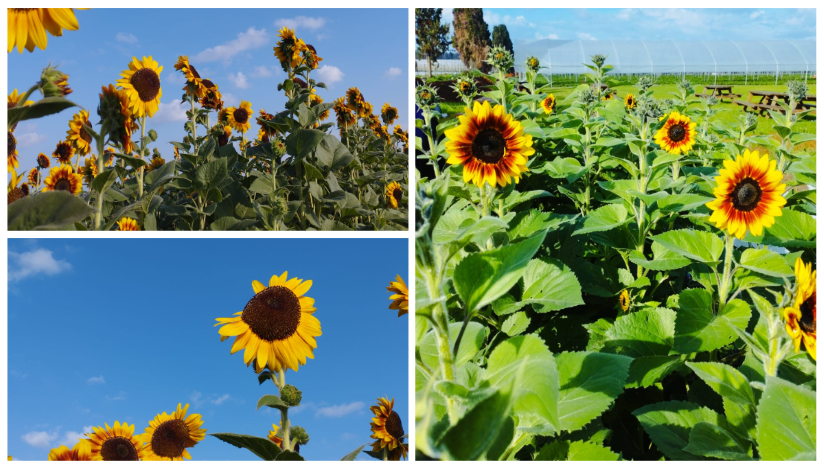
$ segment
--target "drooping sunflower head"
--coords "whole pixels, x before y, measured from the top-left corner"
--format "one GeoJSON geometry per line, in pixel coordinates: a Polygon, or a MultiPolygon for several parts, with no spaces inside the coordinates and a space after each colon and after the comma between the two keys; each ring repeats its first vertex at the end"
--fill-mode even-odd
{"type": "Polygon", "coordinates": [[[74,114],[72,119],[69,124],[70,128],[67,132],[67,141],[71,143],[80,156],[84,156],[88,154],[91,149],[92,138],[83,125],[91,127],[91,123],[89,120],[89,112],[86,110],[82,110],[78,113],[74,114]]]}
{"type": "Polygon", "coordinates": [[[632,93],[628,93],[625,97],[624,102],[627,109],[633,109],[637,106],[637,102],[634,95],[632,93]]]}
{"type": "Polygon", "coordinates": [[[394,208],[398,208],[402,200],[403,192],[400,184],[394,181],[386,186],[385,193],[387,203],[390,207],[394,208]]]}
{"type": "Polygon", "coordinates": [[[145,166],[145,173],[149,173],[161,167],[166,163],[164,158],[158,156],[154,156],[150,162],[145,166]]]}
{"type": "Polygon", "coordinates": [[[82,439],[71,449],[62,445],[51,450],[48,456],[49,461],[92,461],[91,447],[88,440],[82,439]]]}
{"type": "Polygon", "coordinates": [[[377,404],[369,409],[375,414],[370,423],[372,432],[371,438],[377,439],[372,444],[372,448],[374,452],[379,452],[386,448],[389,452],[389,460],[399,460],[407,457],[408,446],[403,442],[405,433],[400,415],[393,410],[394,403],[394,399],[379,398],[377,404]]]}
{"type": "Polygon", "coordinates": [[[390,125],[394,123],[394,122],[398,117],[398,113],[397,109],[391,106],[390,103],[386,103],[382,106],[381,113],[381,117],[383,121],[386,125],[390,125]]]}
{"type": "Polygon", "coordinates": [[[115,231],[141,231],[138,222],[134,219],[128,217],[124,217],[117,221],[118,229],[115,231]]]}
{"type": "Polygon", "coordinates": [[[357,114],[360,114],[363,109],[364,105],[364,100],[363,96],[360,91],[357,87],[350,87],[346,92],[346,99],[347,107],[353,111],[357,114]]]}
{"type": "Polygon", "coordinates": [[[231,108],[231,113],[228,113],[227,117],[229,125],[237,131],[243,133],[249,130],[251,126],[250,122],[253,115],[253,111],[249,102],[245,101],[241,101],[240,105],[236,108],[231,108]]]}
{"type": "Polygon", "coordinates": [[[90,157],[84,159],[84,165],[79,168],[79,174],[83,175],[83,180],[86,185],[90,186],[92,182],[97,175],[97,158],[93,155],[90,157]]]}
{"type": "Polygon", "coordinates": [[[666,120],[665,124],[657,131],[654,137],[654,141],[664,150],[672,154],[686,154],[692,148],[695,143],[695,131],[696,123],[691,121],[689,117],[681,114],[676,111],[672,111],[669,115],[662,116],[660,120],[666,120]]]}
{"type": "Polygon", "coordinates": [[[389,299],[394,301],[390,304],[389,309],[398,310],[398,317],[408,314],[408,289],[404,281],[400,275],[396,275],[396,281],[390,283],[389,287],[386,287],[388,291],[393,293],[389,299]]]}
{"type": "Polygon", "coordinates": [[[9,129],[8,134],[8,152],[7,156],[8,168],[8,173],[19,166],[18,161],[18,152],[16,148],[16,139],[11,131],[9,129]]]}
{"type": "Polygon", "coordinates": [[[337,126],[342,130],[356,123],[356,118],[351,109],[346,104],[344,97],[340,97],[334,101],[333,109],[336,114],[337,126]]]}
{"type": "Polygon", "coordinates": [[[205,88],[205,91],[199,102],[203,108],[210,110],[215,110],[220,111],[223,107],[222,95],[220,93],[217,85],[209,79],[206,79],[201,82],[205,88]]]}
{"type": "Polygon", "coordinates": [[[726,229],[732,235],[742,240],[748,230],[756,236],[760,236],[765,228],[772,226],[775,222],[774,217],[782,215],[781,208],[787,203],[782,195],[787,185],[781,183],[784,175],[776,169],[776,161],[770,159],[767,153],[760,158],[758,152],[745,150],[744,155],[738,155],[735,160],[730,159],[724,160],[724,167],[715,179],[717,185],[714,192],[716,199],[706,204],[713,212],[709,220],[722,230],[726,229]]]}
{"type": "Polygon", "coordinates": [[[812,269],[812,264],[805,263],[802,259],[798,258],[795,265],[795,279],[796,287],[792,305],[784,309],[785,329],[793,341],[796,353],[800,351],[800,346],[802,342],[813,360],[816,360],[817,325],[817,300],[816,271],[812,269]]]}
{"type": "Polygon", "coordinates": [[[163,69],[150,55],[148,58],[144,56],[142,60],[138,60],[135,56],[129,64],[129,68],[121,73],[122,78],[118,80],[118,87],[126,91],[129,101],[130,108],[133,114],[138,117],[148,116],[152,117],[159,107],[159,103],[162,96],[161,82],[159,76],[163,69]]]}
{"type": "Polygon", "coordinates": [[[620,292],[619,299],[619,305],[622,311],[623,312],[627,312],[631,305],[631,299],[628,291],[625,289],[620,292]]]}
{"type": "Polygon", "coordinates": [[[111,85],[102,87],[102,92],[99,94],[100,100],[98,108],[98,114],[101,119],[101,127],[103,132],[109,132],[111,138],[122,146],[124,153],[129,154],[134,151],[134,147],[131,137],[132,133],[138,128],[137,124],[134,120],[130,109],[128,96],[124,90],[120,90],[111,85]]]}
{"type": "Polygon", "coordinates": [[[40,153],[37,158],[37,163],[40,168],[44,169],[49,168],[51,162],[49,157],[43,153],[40,153]]]}
{"type": "Polygon", "coordinates": [[[306,44],[304,49],[302,52],[304,64],[312,70],[317,69],[319,62],[324,60],[317,55],[316,50],[311,44],[306,44]]]}
{"type": "Polygon", "coordinates": [[[204,438],[207,430],[202,428],[203,423],[201,414],[191,414],[187,417],[187,412],[189,405],[183,406],[179,403],[176,410],[171,414],[164,412],[158,415],[151,421],[140,438],[145,445],[145,460],[175,460],[192,459],[186,448],[193,447],[204,438]]]}
{"type": "Polygon", "coordinates": [[[74,154],[74,147],[70,143],[61,141],[57,143],[56,148],[52,154],[53,157],[57,159],[58,163],[63,164],[69,164],[74,154]]]}
{"type": "Polygon", "coordinates": [[[125,422],[121,425],[117,420],[113,427],[109,427],[107,423],[104,423],[105,427],[92,427],[92,432],[87,434],[90,445],[91,459],[97,461],[136,461],[144,459],[145,453],[143,445],[138,436],[134,436],[134,423],[130,426],[125,422]]]}
{"type": "MultiPolygon", "coordinates": [[[[220,147],[224,146],[228,144],[231,138],[232,134],[232,127],[228,125],[223,125],[222,130],[218,135],[218,143],[220,147]]],[[[219,125],[217,128],[220,129],[219,125]]]]}
{"type": "Polygon", "coordinates": [[[541,106],[545,114],[551,114],[553,111],[555,106],[556,100],[553,94],[549,94],[548,96],[541,101],[541,106]]]}
{"type": "Polygon", "coordinates": [[[294,31],[284,26],[277,35],[281,38],[274,48],[275,55],[281,63],[285,71],[289,67],[296,68],[301,60],[301,52],[307,48],[303,40],[296,37],[294,31]]]}
{"type": "Polygon", "coordinates": [[[181,71],[186,79],[186,85],[184,85],[183,90],[190,96],[195,96],[198,98],[203,98],[206,88],[203,83],[203,80],[194,66],[189,63],[188,56],[180,56],[174,66],[176,70],[181,71]]]}
{"type": "Polygon", "coordinates": [[[32,53],[36,46],[44,51],[46,47],[48,39],[46,32],[54,36],[62,36],[64,28],[71,31],[79,29],[79,25],[72,8],[8,8],[8,52],[12,51],[16,46],[20,54],[24,48],[32,53]]]}
{"type": "Polygon", "coordinates": [[[74,173],[72,165],[63,164],[51,168],[49,176],[45,179],[43,191],[65,191],[77,195],[81,192],[82,186],[83,178],[80,174],[74,173]]]}
{"type": "Polygon", "coordinates": [[[305,365],[307,358],[314,358],[313,351],[317,346],[315,338],[321,335],[320,322],[313,315],[316,310],[313,299],[305,296],[312,284],[311,280],[303,281],[297,278],[287,279],[287,271],[280,276],[272,276],[267,287],[257,281],[251,282],[255,294],[248,302],[242,311],[229,318],[217,318],[221,337],[237,336],[230,353],[244,349],[244,362],[248,365],[254,363],[256,371],[266,367],[272,371],[291,369],[297,371],[300,365],[305,365]]]}
{"type": "Polygon", "coordinates": [[[445,144],[449,155],[448,164],[461,164],[463,168],[463,177],[465,182],[471,182],[481,188],[487,182],[493,187],[499,184],[502,188],[513,181],[518,182],[522,173],[527,172],[527,159],[536,152],[532,147],[532,136],[524,134],[522,125],[511,114],[507,114],[503,106],[497,105],[493,109],[488,101],[481,103],[475,101],[473,110],[465,107],[465,115],[459,116],[460,125],[445,132],[449,141],[445,144]]]}

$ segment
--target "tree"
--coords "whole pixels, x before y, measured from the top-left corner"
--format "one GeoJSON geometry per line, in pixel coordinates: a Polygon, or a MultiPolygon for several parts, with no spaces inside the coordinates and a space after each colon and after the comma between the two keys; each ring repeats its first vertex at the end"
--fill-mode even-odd
{"type": "Polygon", "coordinates": [[[513,43],[510,38],[506,25],[502,24],[493,27],[492,38],[492,45],[502,47],[514,55],[513,43]]]}
{"type": "Polygon", "coordinates": [[[422,59],[427,58],[427,71],[428,77],[432,77],[432,67],[433,63],[437,63],[437,58],[446,52],[451,42],[448,37],[450,29],[448,24],[441,24],[441,20],[442,8],[417,8],[415,17],[416,25],[416,35],[417,43],[416,58],[422,59]]]}
{"type": "Polygon", "coordinates": [[[490,35],[487,23],[483,20],[483,10],[480,8],[455,8],[453,11],[453,45],[460,55],[463,62],[467,67],[474,68],[479,68],[482,66],[491,43],[490,35]]]}

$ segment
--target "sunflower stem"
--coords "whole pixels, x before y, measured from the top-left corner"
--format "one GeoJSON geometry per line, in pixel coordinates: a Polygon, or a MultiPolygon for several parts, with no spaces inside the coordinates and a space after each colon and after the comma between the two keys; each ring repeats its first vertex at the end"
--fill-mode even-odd
{"type": "Polygon", "coordinates": [[[196,117],[195,110],[194,97],[190,96],[191,111],[192,133],[194,149],[195,154],[199,153],[198,152],[198,147],[196,131],[196,117]]]}
{"type": "Polygon", "coordinates": [[[383,447],[382,451],[383,455],[383,461],[388,461],[388,452],[387,447],[383,447]]]}
{"type": "MultiPolygon", "coordinates": [[[[281,422],[283,426],[283,440],[282,442],[284,450],[291,450],[290,439],[290,424],[288,418],[288,408],[281,409],[281,422]]],[[[282,397],[283,390],[286,384],[285,379],[285,369],[281,368],[278,372],[278,386],[281,399],[282,397]]]]}
{"type": "MultiPolygon", "coordinates": [[[[102,174],[104,165],[103,150],[104,145],[102,137],[96,139],[97,149],[98,149],[97,168],[97,172],[98,176],[102,174]]],[[[103,198],[103,193],[98,193],[96,202],[97,206],[97,211],[96,211],[94,220],[95,226],[95,231],[100,230],[103,198]]]]}
{"type": "Polygon", "coordinates": [[[719,285],[719,310],[725,306],[727,302],[731,280],[732,253],[734,245],[734,237],[729,232],[725,232],[726,247],[725,248],[725,258],[724,269],[721,281],[721,285],[719,285]]]}

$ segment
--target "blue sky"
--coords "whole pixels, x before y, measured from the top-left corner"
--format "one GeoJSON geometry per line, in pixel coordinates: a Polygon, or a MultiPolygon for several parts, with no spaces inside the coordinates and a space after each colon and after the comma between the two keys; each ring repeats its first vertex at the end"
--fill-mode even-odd
{"type": "MultiPolygon", "coordinates": [[[[396,397],[395,406],[408,432],[408,318],[389,309],[387,286],[399,273],[407,281],[407,239],[316,239],[310,240],[264,239],[61,239],[13,240],[9,240],[8,357],[8,448],[16,460],[46,460],[50,448],[75,440],[89,427],[125,420],[141,433],[158,412],[171,412],[179,402],[191,404],[190,410],[202,414],[207,432],[232,432],[265,437],[279,418],[279,412],[266,408],[254,411],[259,396],[278,392],[270,381],[259,386],[254,372],[243,364],[242,352],[230,355],[231,339],[221,344],[214,319],[239,312],[253,295],[252,280],[267,282],[274,273],[314,280],[308,296],[313,297],[323,332],[314,355],[298,372],[288,371],[286,380],[303,391],[303,404],[290,414],[290,421],[307,429],[311,442],[300,451],[309,460],[336,460],[370,440],[370,406],[381,396],[396,397]]],[[[254,460],[253,454],[208,436],[190,451],[194,460],[254,460]]]]}
{"type": "MultiPolygon", "coordinates": [[[[162,88],[161,109],[150,122],[158,134],[157,146],[166,160],[172,157],[172,147],[168,142],[182,140],[186,106],[179,105],[185,78],[173,67],[179,55],[187,55],[202,76],[217,83],[227,106],[236,106],[242,100],[250,101],[255,114],[262,108],[273,114],[283,109],[286,97],[275,88],[286,78],[272,50],[277,41],[277,31],[286,25],[295,30],[298,36],[314,46],[323,60],[312,76],[326,83],[328,90],[317,89],[327,103],[341,96],[350,86],[357,86],[378,112],[385,102],[390,102],[405,117],[408,109],[408,9],[92,9],[75,11],[80,27],[78,31],[65,31],[62,37],[49,36],[47,49],[8,53],[8,93],[17,88],[22,94],[38,79],[43,68],[50,63],[60,64],[60,70],[69,75],[69,83],[74,92],[67,97],[90,112],[93,123],[97,123],[96,109],[101,86],[116,82],[133,57],[151,56],[164,67],[160,76],[162,88]]],[[[15,133],[20,154],[20,170],[31,169],[39,152],[51,155],[58,140],[65,139],[69,121],[77,107],[46,118],[22,122],[15,133]]],[[[250,132],[253,138],[259,128],[254,123],[250,132]]],[[[406,129],[407,120],[399,122],[406,129]]]]}
{"type": "MultiPolygon", "coordinates": [[[[555,9],[548,9],[484,9],[484,17],[490,28],[498,24],[506,24],[513,42],[541,39],[581,40],[766,40],[791,39],[815,39],[815,9],[555,9]]],[[[444,9],[442,18],[451,24],[452,19],[451,9],[444,9]]]]}

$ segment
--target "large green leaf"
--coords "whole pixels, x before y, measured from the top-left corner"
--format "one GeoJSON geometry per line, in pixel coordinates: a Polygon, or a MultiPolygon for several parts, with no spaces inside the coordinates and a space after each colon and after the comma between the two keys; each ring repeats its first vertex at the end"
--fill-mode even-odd
{"type": "Polygon", "coordinates": [[[676,317],[675,336],[673,351],[679,353],[689,353],[715,350],[732,342],[737,338],[736,327],[743,329],[747,326],[751,313],[749,305],[740,299],[735,299],[727,303],[717,315],[713,314],[712,295],[705,289],[691,289],[682,291],[679,296],[679,309],[676,317]]]}
{"type": "Polygon", "coordinates": [[[683,451],[702,457],[723,459],[726,460],[752,460],[752,458],[748,453],[748,448],[737,440],[733,435],[723,428],[707,422],[698,422],[690,432],[689,437],[689,443],[683,451]]]}
{"type": "Polygon", "coordinates": [[[559,260],[548,259],[532,259],[528,264],[523,274],[524,285],[523,304],[533,304],[536,312],[542,313],[556,311],[584,304],[581,293],[581,287],[574,273],[559,260]]]}
{"type": "Polygon", "coordinates": [[[621,355],[593,352],[564,352],[555,357],[557,365],[560,387],[558,410],[561,430],[572,431],[578,430],[603,413],[622,392],[628,375],[631,358],[621,355]]]}
{"type": "Polygon", "coordinates": [[[513,414],[519,418],[519,429],[548,436],[560,430],[560,421],[558,412],[559,390],[559,378],[555,359],[542,340],[537,335],[525,335],[511,338],[497,346],[489,356],[486,378],[490,385],[503,389],[512,389],[513,414]]]}
{"type": "Polygon", "coordinates": [[[766,380],[766,388],[759,402],[757,410],[758,419],[756,432],[759,452],[764,460],[792,460],[797,459],[816,460],[816,393],[806,388],[791,383],[782,379],[768,376],[766,380]]]}
{"type": "Polygon", "coordinates": [[[520,279],[529,261],[537,251],[543,241],[546,233],[541,232],[519,243],[480,253],[470,255],[463,259],[455,268],[453,276],[453,282],[458,293],[465,302],[465,308],[467,312],[473,312],[479,310],[510,290],[520,279]]]}
{"type": "Polygon", "coordinates": [[[27,230],[56,230],[86,218],[96,211],[79,197],[64,191],[48,191],[19,199],[8,206],[8,231],[27,230]]]}
{"type": "Polygon", "coordinates": [[[327,135],[323,132],[312,129],[298,129],[286,138],[286,149],[288,154],[294,156],[297,160],[301,160],[312,152],[327,135]]]}
{"type": "Polygon", "coordinates": [[[706,459],[683,450],[688,445],[691,429],[703,421],[720,427],[723,418],[713,411],[690,402],[674,401],[664,401],[639,408],[631,413],[637,418],[660,452],[672,460],[685,460],[706,459]]]}
{"type": "Polygon", "coordinates": [[[557,440],[549,444],[544,445],[534,458],[535,461],[618,461],[620,456],[599,444],[591,441],[575,441],[571,442],[564,440],[557,440]]]}
{"type": "Polygon", "coordinates": [[[316,156],[319,163],[329,171],[335,171],[349,165],[354,159],[349,151],[336,137],[327,134],[320,142],[317,146],[316,151],[316,156]]]}
{"type": "Polygon", "coordinates": [[[20,121],[39,118],[58,113],[64,110],[78,105],[62,97],[47,97],[27,106],[18,106],[7,110],[8,120],[9,123],[15,125],[20,121]]]}
{"type": "Polygon", "coordinates": [[[246,448],[257,456],[266,461],[273,461],[283,452],[275,443],[265,438],[229,433],[213,433],[208,435],[210,435],[239,448],[246,448]]]}
{"type": "Polygon", "coordinates": [[[720,257],[724,248],[724,243],[719,237],[708,232],[683,229],[670,231],[651,237],[654,241],[656,241],[669,250],[673,252],[697,261],[709,264],[715,264],[720,262],[720,257]]]}
{"type": "Polygon", "coordinates": [[[676,312],[663,308],[648,308],[619,317],[611,328],[606,331],[604,346],[606,351],[613,351],[634,358],[629,370],[629,376],[626,383],[626,387],[643,387],[650,386],[680,365],[679,357],[669,355],[674,340],[675,322],[676,312]]]}
{"type": "Polygon", "coordinates": [[[789,266],[782,256],[775,252],[766,248],[756,249],[751,248],[744,251],[741,255],[739,263],[741,266],[755,272],[774,277],[794,277],[793,269],[789,266]]]}
{"type": "Polygon", "coordinates": [[[726,417],[732,428],[741,438],[755,438],[756,410],[756,405],[754,393],[748,379],[739,371],[726,364],[709,362],[701,363],[691,362],[687,364],[705,383],[722,397],[726,417]]]}
{"type": "MultiPolygon", "coordinates": [[[[453,358],[454,366],[459,367],[474,357],[483,345],[488,331],[483,325],[475,322],[469,322],[463,336],[457,353],[453,358]]],[[[434,330],[430,330],[424,337],[419,344],[419,349],[422,360],[426,366],[433,370],[439,369],[440,357],[434,330]]],[[[462,323],[451,323],[449,327],[450,344],[449,345],[451,351],[462,327],[462,323]]]]}
{"type": "Polygon", "coordinates": [[[505,390],[495,390],[491,395],[468,410],[464,416],[453,426],[448,429],[438,443],[447,459],[464,461],[480,459],[495,442],[507,419],[511,405],[509,393],[510,386],[505,390]]]}
{"type": "Polygon", "coordinates": [[[662,198],[658,202],[658,208],[663,212],[671,212],[690,211],[702,206],[714,199],[696,194],[673,194],[662,198]]]}
{"type": "Polygon", "coordinates": [[[799,211],[784,209],[781,216],[775,218],[775,224],[766,229],[762,236],[755,236],[750,233],[743,240],[762,244],[792,248],[814,248],[816,245],[816,222],[813,217],[805,213],[799,211]]]}
{"type": "Polygon", "coordinates": [[[589,213],[583,221],[581,227],[576,230],[572,235],[579,235],[592,232],[607,231],[622,225],[627,221],[627,209],[622,205],[614,204],[610,204],[599,208],[589,213]]]}
{"type": "Polygon", "coordinates": [[[637,251],[632,251],[629,256],[629,260],[635,264],[650,270],[660,271],[675,270],[686,266],[690,264],[691,260],[681,255],[666,248],[658,242],[653,242],[651,247],[653,255],[653,259],[649,260],[637,251]]]}
{"type": "Polygon", "coordinates": [[[225,159],[220,159],[208,162],[197,168],[195,176],[195,185],[201,190],[205,191],[211,188],[216,187],[228,177],[228,172],[225,159]]]}
{"type": "Polygon", "coordinates": [[[516,336],[524,332],[530,323],[530,320],[524,311],[518,311],[507,318],[501,327],[501,331],[510,336],[516,336]]]}

